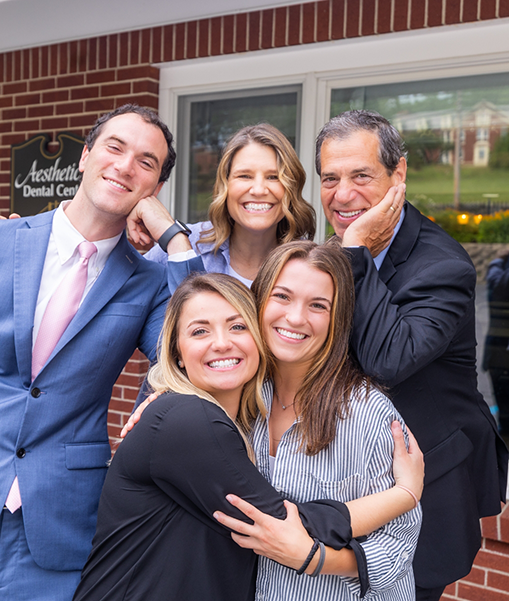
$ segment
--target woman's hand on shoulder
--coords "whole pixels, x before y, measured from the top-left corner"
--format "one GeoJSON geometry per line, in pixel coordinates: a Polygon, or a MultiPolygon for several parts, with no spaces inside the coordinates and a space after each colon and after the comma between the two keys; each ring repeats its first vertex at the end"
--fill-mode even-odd
{"type": "Polygon", "coordinates": [[[156,399],[157,399],[160,393],[154,392],[144,401],[140,404],[137,408],[130,416],[127,422],[121,430],[120,437],[123,438],[127,435],[128,432],[132,430],[135,425],[140,419],[143,412],[150,403],[156,399]]]}
{"type": "Polygon", "coordinates": [[[410,490],[418,500],[420,500],[424,484],[424,463],[423,454],[415,438],[407,425],[409,444],[407,449],[401,424],[396,420],[391,423],[392,434],[394,439],[393,472],[396,484],[410,490]]]}

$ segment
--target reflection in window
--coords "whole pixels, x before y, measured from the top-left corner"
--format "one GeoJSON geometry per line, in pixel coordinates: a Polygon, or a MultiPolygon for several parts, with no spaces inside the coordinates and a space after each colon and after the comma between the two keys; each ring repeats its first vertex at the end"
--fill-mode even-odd
{"type": "Polygon", "coordinates": [[[350,109],[362,109],[375,110],[389,119],[405,138],[409,156],[408,199],[425,196],[437,205],[470,204],[482,204],[484,198],[495,197],[502,203],[509,203],[509,179],[508,175],[509,143],[504,143],[509,127],[509,78],[507,74],[488,75],[332,90],[331,116],[350,109]],[[504,153],[508,154],[508,162],[504,161],[504,153]]]}
{"type": "Polygon", "coordinates": [[[191,223],[206,219],[222,149],[231,135],[244,126],[265,122],[272,124],[283,132],[298,151],[301,86],[287,86],[281,88],[256,90],[189,97],[184,97],[180,100],[179,113],[182,117],[179,121],[179,129],[178,142],[181,160],[180,168],[177,172],[177,198],[180,204],[177,208],[177,215],[191,223]]]}

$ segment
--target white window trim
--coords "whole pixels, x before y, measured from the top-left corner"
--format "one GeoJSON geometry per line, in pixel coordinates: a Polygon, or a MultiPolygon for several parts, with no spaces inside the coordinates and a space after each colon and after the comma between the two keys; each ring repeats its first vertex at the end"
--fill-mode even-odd
{"type": "MultiPolygon", "coordinates": [[[[161,64],[159,107],[160,115],[173,132],[177,132],[177,110],[179,96],[220,91],[298,84],[303,86],[300,146],[299,156],[308,176],[304,194],[312,203],[317,212],[317,240],[324,238],[326,221],[321,208],[319,194],[319,179],[314,170],[314,141],[319,129],[329,118],[331,90],[335,88],[361,86],[494,73],[509,72],[509,18],[478,23],[443,27],[292,47],[161,64]]],[[[160,196],[161,201],[172,211],[175,205],[175,183],[172,177],[168,186],[164,186],[160,196]]]]}

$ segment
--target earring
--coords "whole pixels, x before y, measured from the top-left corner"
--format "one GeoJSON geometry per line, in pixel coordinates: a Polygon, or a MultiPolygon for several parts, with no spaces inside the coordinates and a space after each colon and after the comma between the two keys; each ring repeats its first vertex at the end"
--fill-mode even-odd
{"type": "Polygon", "coordinates": [[[178,364],[179,368],[182,368],[180,369],[184,368],[184,364],[183,361],[179,360],[178,359],[178,364]]]}

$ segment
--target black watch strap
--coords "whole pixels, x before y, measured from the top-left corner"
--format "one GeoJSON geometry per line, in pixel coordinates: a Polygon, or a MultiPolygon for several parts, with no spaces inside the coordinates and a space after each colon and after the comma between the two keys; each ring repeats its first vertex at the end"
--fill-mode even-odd
{"type": "Polygon", "coordinates": [[[175,221],[162,235],[159,239],[158,243],[164,252],[167,252],[167,246],[170,240],[178,233],[182,233],[188,236],[192,233],[185,223],[178,220],[175,221]]]}

